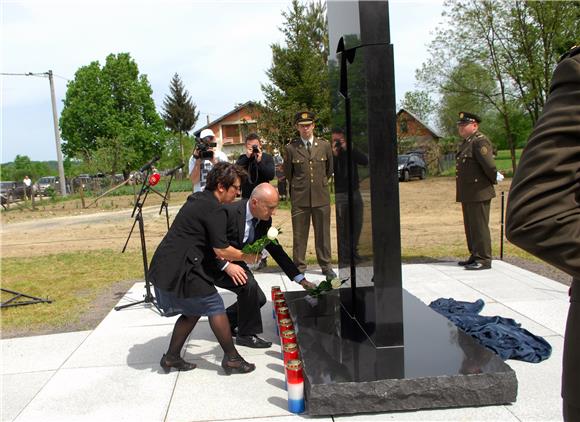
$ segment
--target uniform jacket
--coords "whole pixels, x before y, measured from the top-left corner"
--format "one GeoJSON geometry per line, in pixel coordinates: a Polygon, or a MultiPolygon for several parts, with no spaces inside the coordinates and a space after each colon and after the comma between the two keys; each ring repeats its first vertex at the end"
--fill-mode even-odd
{"type": "Polygon", "coordinates": [[[510,241],[575,277],[580,279],[580,52],[574,56],[560,62],[554,73],[548,99],[522,154],[518,168],[512,181],[507,207],[506,233],[510,241]]]}
{"type": "MultiPolygon", "coordinates": [[[[206,296],[217,291],[212,282],[222,275],[215,266],[215,254],[208,238],[208,227],[219,219],[220,204],[211,191],[204,191],[190,195],[185,203],[178,213],[171,227],[159,245],[153,256],[147,277],[152,284],[160,289],[172,292],[179,297],[185,297],[206,296]]],[[[215,247],[224,248],[228,246],[224,234],[220,244],[214,244],[215,247]]]]}
{"type": "Polygon", "coordinates": [[[284,172],[289,184],[290,193],[292,206],[303,207],[318,207],[330,204],[329,183],[329,179],[333,173],[333,158],[331,146],[329,142],[321,138],[314,138],[310,154],[301,139],[297,138],[285,146],[286,154],[284,158],[284,172]]]}
{"type": "Polygon", "coordinates": [[[496,182],[496,174],[497,172],[492,152],[492,147],[491,143],[485,135],[478,131],[472,135],[465,139],[459,147],[456,157],[456,202],[477,202],[489,200],[495,196],[495,191],[493,186],[496,182]]]}
{"type": "Polygon", "coordinates": [[[521,157],[519,165],[512,181],[507,205],[506,234],[510,241],[573,276],[571,291],[571,303],[567,324],[564,355],[562,394],[569,404],[580,407],[580,298],[580,46],[570,51],[558,65],[553,75],[550,92],[541,115],[536,124],[521,157]]]}
{"type": "MultiPolygon", "coordinates": [[[[243,240],[245,229],[247,199],[243,199],[234,203],[222,205],[227,215],[227,238],[230,245],[241,250],[244,245],[243,240]]],[[[296,275],[300,274],[300,272],[281,246],[270,243],[266,249],[288,277],[293,280],[296,275]]],[[[272,224],[272,219],[266,221],[260,220],[256,226],[254,239],[258,239],[265,235],[272,224]]],[[[243,261],[235,263],[247,269],[247,264],[243,261]]],[[[223,268],[223,261],[218,261],[217,266],[223,268]]]]}

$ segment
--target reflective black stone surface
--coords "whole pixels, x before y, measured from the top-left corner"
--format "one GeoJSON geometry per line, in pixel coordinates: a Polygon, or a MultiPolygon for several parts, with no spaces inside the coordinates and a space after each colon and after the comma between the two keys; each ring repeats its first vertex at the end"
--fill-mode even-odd
{"type": "Polygon", "coordinates": [[[335,188],[339,274],[342,278],[350,277],[351,283],[350,299],[342,304],[362,322],[370,309],[389,309],[376,315],[374,329],[369,333],[375,344],[382,346],[401,346],[403,339],[401,279],[401,252],[398,179],[397,170],[396,120],[393,59],[393,48],[389,41],[388,10],[386,2],[374,1],[329,1],[327,5],[330,49],[329,64],[331,91],[332,126],[345,129],[348,148],[334,157],[335,188]],[[372,280],[375,291],[372,297],[357,291],[358,285],[370,285],[372,280]],[[345,49],[341,52],[336,52],[340,39],[345,49]],[[376,301],[371,306],[369,299],[376,301]]]}
{"type": "MultiPolygon", "coordinates": [[[[341,289],[315,299],[302,292],[285,293],[294,322],[306,380],[306,395],[310,414],[336,414],[424,408],[493,404],[515,401],[517,386],[515,374],[497,355],[482,346],[409,293],[403,290],[404,346],[376,347],[372,340],[374,309],[364,309],[367,316],[365,331],[347,310],[350,289],[341,289]],[[377,401],[376,394],[382,387],[386,389],[391,400],[377,401]],[[351,402],[357,396],[357,404],[351,402]],[[334,400],[328,400],[331,394],[334,400]]],[[[371,304],[374,288],[359,286],[358,290],[371,304]]]]}

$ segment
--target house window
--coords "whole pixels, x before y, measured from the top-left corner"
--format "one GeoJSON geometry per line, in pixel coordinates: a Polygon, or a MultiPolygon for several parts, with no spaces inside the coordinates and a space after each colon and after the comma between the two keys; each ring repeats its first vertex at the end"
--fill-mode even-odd
{"type": "Polygon", "coordinates": [[[400,124],[400,129],[402,133],[407,133],[408,131],[408,124],[406,119],[401,119],[400,124]]]}
{"type": "Polygon", "coordinates": [[[240,136],[239,125],[235,124],[236,125],[223,125],[222,127],[223,139],[223,143],[225,144],[238,143],[240,142],[240,136]]]}

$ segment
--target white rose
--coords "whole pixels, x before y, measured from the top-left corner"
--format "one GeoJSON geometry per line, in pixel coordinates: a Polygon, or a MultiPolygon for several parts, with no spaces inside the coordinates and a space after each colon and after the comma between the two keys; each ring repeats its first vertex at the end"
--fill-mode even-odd
{"type": "Polygon", "coordinates": [[[267,238],[272,241],[276,239],[279,233],[279,231],[274,227],[270,227],[267,233],[267,238]]]}
{"type": "Polygon", "coordinates": [[[331,285],[333,289],[337,289],[341,287],[342,284],[340,279],[339,278],[335,278],[331,280],[331,285]]]}

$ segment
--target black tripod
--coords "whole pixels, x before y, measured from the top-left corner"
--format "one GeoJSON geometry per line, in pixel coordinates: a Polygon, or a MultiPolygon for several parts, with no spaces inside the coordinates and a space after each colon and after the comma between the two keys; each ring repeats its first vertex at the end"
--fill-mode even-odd
{"type": "MultiPolygon", "coordinates": [[[[162,197],[162,203],[159,212],[160,216],[163,210],[164,208],[165,210],[166,219],[168,231],[170,227],[169,222],[168,208],[168,204],[167,200],[169,196],[170,187],[176,171],[180,170],[184,165],[184,163],[181,164],[168,172],[164,175],[169,175],[171,176],[167,184],[166,188],[165,193],[162,197]]],[[[153,192],[157,193],[156,191],[153,192]]]]}
{"type": "Polygon", "coordinates": [[[52,303],[52,301],[48,299],[44,299],[15,291],[3,288],[0,289],[0,290],[6,293],[12,294],[12,297],[4,301],[0,304],[0,308],[5,308],[9,307],[20,306],[39,303],[52,303]]]}
{"type": "Polygon", "coordinates": [[[131,306],[143,303],[149,303],[153,304],[159,313],[163,314],[157,305],[155,297],[151,294],[151,285],[148,280],[147,276],[148,272],[148,263],[145,238],[142,210],[143,205],[145,202],[150,191],[160,194],[151,187],[149,179],[150,167],[149,167],[142,184],[140,192],[135,204],[131,217],[134,217],[134,222],[122,251],[124,254],[136,224],[138,223],[139,227],[143,264],[146,293],[143,300],[128,304],[114,307],[117,311],[131,306]]]}

